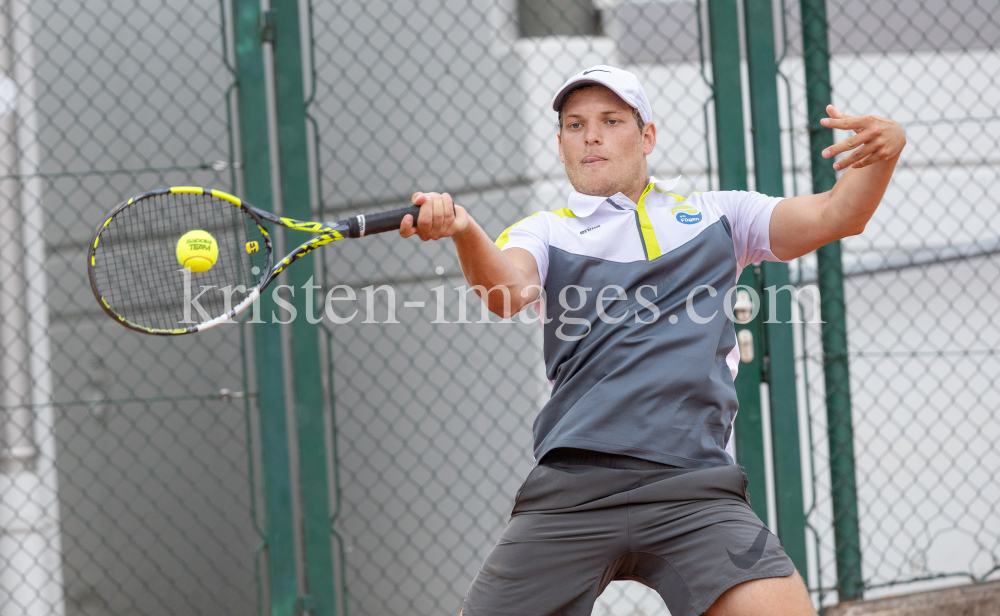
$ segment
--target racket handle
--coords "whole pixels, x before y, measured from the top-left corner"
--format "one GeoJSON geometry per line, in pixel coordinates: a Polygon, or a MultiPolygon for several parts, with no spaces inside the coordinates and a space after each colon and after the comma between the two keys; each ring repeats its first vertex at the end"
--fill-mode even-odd
{"type": "Polygon", "coordinates": [[[413,218],[413,226],[416,227],[421,207],[411,205],[397,209],[352,217],[348,219],[349,229],[349,237],[354,238],[391,231],[398,230],[405,216],[410,214],[413,218]]]}

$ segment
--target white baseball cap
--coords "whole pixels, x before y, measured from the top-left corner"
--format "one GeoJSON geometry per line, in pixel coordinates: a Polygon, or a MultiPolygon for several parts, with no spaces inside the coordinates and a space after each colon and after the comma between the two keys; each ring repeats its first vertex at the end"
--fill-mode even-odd
{"type": "Polygon", "coordinates": [[[610,89],[629,105],[637,110],[644,123],[648,123],[652,121],[651,107],[647,96],[637,77],[629,71],[606,65],[598,65],[587,69],[569,78],[554,96],[552,103],[553,110],[560,111],[570,93],[578,88],[588,85],[601,85],[610,89]]]}

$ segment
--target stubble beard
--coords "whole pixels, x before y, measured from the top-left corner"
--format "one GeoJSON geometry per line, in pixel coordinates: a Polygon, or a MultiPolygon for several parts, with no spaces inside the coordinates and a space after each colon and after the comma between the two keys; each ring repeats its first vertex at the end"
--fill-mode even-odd
{"type": "Polygon", "coordinates": [[[579,193],[588,195],[609,197],[618,193],[627,194],[635,190],[638,185],[645,187],[646,181],[646,160],[640,144],[637,155],[629,158],[630,164],[623,168],[617,169],[610,169],[607,173],[597,174],[588,174],[580,162],[565,165],[567,175],[573,188],[579,193]]]}

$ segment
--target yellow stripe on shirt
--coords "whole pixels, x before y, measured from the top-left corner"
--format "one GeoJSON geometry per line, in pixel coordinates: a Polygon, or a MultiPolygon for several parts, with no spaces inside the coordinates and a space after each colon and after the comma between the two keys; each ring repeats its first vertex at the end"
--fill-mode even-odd
{"type": "MultiPolygon", "coordinates": [[[[509,241],[509,234],[512,229],[519,224],[533,217],[538,215],[543,212],[537,212],[521,220],[504,230],[502,234],[496,239],[495,244],[502,250],[509,241]]],[[[576,218],[572,211],[567,208],[562,208],[552,212],[548,212],[556,215],[562,218],[576,218]]]]}
{"type": "Polygon", "coordinates": [[[653,190],[654,185],[651,181],[647,186],[640,197],[637,204],[637,213],[639,220],[643,243],[644,243],[648,260],[653,260],[662,255],[661,250],[651,221],[648,214],[645,203],[646,196],[653,190]]]}

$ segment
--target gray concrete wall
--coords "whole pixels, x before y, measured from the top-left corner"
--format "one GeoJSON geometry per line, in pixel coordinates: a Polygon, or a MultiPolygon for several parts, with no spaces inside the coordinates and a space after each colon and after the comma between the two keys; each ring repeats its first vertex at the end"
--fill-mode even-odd
{"type": "Polygon", "coordinates": [[[219,7],[213,2],[169,4],[125,0],[31,3],[40,145],[44,178],[45,241],[55,422],[46,438],[56,438],[67,615],[251,613],[255,605],[254,551],[259,540],[250,521],[246,431],[242,402],[206,400],[220,389],[243,390],[238,331],[172,340],[138,335],[112,323],[98,306],[86,281],[85,248],[104,213],[129,196],[157,187],[191,183],[228,188],[228,173],[211,172],[211,162],[228,158],[225,93],[232,80],[221,61],[219,7]]]}
{"type": "MultiPolygon", "coordinates": [[[[1000,23],[996,18],[1000,5],[996,0],[831,0],[827,3],[830,51],[833,55],[987,50],[995,49],[1000,40],[1000,23]]],[[[623,61],[638,64],[698,61],[696,3],[689,0],[669,0],[658,2],[619,2],[616,10],[607,12],[604,18],[604,31],[618,43],[623,61]]],[[[801,56],[800,4],[794,1],[774,2],[774,28],[778,53],[785,48],[781,36],[783,29],[787,34],[787,55],[801,56]]]]}

